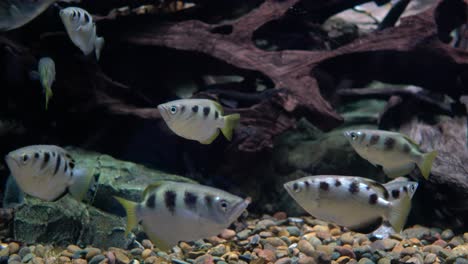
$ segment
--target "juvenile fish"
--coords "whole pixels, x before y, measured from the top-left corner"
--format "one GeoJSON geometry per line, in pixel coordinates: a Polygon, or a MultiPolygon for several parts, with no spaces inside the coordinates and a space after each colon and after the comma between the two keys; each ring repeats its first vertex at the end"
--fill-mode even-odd
{"type": "Polygon", "coordinates": [[[344,134],[358,154],[365,159],[375,165],[381,165],[385,174],[392,178],[407,175],[414,169],[415,165],[418,166],[424,178],[428,179],[431,170],[432,164],[437,154],[437,150],[427,153],[423,153],[417,143],[407,136],[403,134],[395,132],[379,130],[371,130],[363,129],[361,130],[346,131],[344,134]]]}
{"type": "Polygon", "coordinates": [[[92,17],[86,10],[76,7],[68,7],[60,11],[60,16],[68,34],[73,43],[79,48],[80,48],[85,55],[90,55],[94,50],[96,55],[97,60],[99,60],[102,49],[104,45],[104,38],[96,36],[96,26],[93,21],[92,17]]]}
{"type": "MultiPolygon", "coordinates": [[[[293,199],[311,215],[319,219],[331,222],[348,228],[354,231],[364,233],[370,233],[376,230],[383,225],[389,226],[396,232],[400,232],[403,228],[411,207],[411,199],[418,186],[417,182],[407,182],[402,187],[403,191],[397,196],[387,190],[385,186],[372,180],[360,177],[350,176],[320,175],[306,177],[285,183],[284,186],[293,199]]],[[[396,184],[392,188],[397,189],[401,187],[396,184]]]]}
{"type": "MultiPolygon", "coordinates": [[[[52,4],[58,0],[0,0],[0,31],[7,31],[15,29],[20,27],[26,24],[35,18],[48,8],[52,4]]],[[[80,1],[66,0],[60,0],[63,2],[78,2],[80,1]]]]}
{"type": "Polygon", "coordinates": [[[184,138],[197,141],[203,144],[210,144],[216,139],[219,134],[220,130],[228,140],[232,139],[233,130],[238,123],[240,118],[240,114],[235,114],[224,116],[222,106],[216,102],[208,99],[181,99],[158,105],[158,109],[169,128],[176,134],[184,138]]]}
{"type": "Polygon", "coordinates": [[[75,169],[75,162],[65,149],[52,145],[33,145],[18,149],[7,154],[5,159],[11,173],[21,190],[30,195],[48,201],[54,201],[69,193],[75,198],[80,201],[83,199],[91,183],[92,175],[83,170],[75,169]]]}
{"type": "Polygon", "coordinates": [[[150,239],[162,250],[166,250],[175,245],[180,241],[191,241],[216,235],[226,228],[241,215],[250,203],[250,198],[244,199],[221,190],[206,186],[196,184],[173,182],[158,182],[147,187],[143,194],[143,201],[139,203],[132,202],[119,197],[115,197],[125,208],[127,215],[127,222],[126,235],[141,221],[144,230],[150,239]]]}
{"type": "Polygon", "coordinates": [[[39,79],[44,90],[45,98],[45,108],[47,111],[48,107],[48,103],[53,94],[51,87],[55,80],[56,73],[54,61],[51,58],[47,57],[43,57],[45,58],[41,58],[38,64],[38,72],[32,72],[31,75],[35,80],[36,78],[36,74],[38,79],[39,79]]]}

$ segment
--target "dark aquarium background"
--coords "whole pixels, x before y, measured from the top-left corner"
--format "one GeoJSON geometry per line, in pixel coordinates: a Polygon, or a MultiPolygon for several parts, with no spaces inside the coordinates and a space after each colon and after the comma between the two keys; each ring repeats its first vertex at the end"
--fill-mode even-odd
{"type": "MultiPolygon", "coordinates": [[[[0,33],[0,157],[23,146],[43,144],[57,145],[68,149],[79,166],[92,170],[95,181],[82,204],[67,196],[55,202],[45,202],[26,196],[22,202],[18,190],[6,183],[10,172],[5,162],[0,163],[0,195],[4,201],[0,216],[1,240],[6,245],[12,241],[25,244],[92,245],[98,248],[118,247],[129,250],[148,237],[142,232],[136,232],[136,239],[123,236],[126,212],[111,196],[118,195],[137,202],[148,184],[160,180],[194,182],[215,187],[252,200],[245,214],[230,227],[237,232],[237,241],[250,240],[248,245],[231,242],[229,251],[213,254],[215,263],[274,263],[288,256],[284,263],[349,263],[365,258],[376,263],[382,258],[403,263],[412,257],[423,263],[466,263],[468,222],[468,144],[467,121],[468,97],[468,2],[459,0],[371,0],[193,0],[187,9],[182,1],[98,0],[81,0],[80,3],[55,2],[32,21],[17,29],[0,33]],[[299,241],[280,242],[285,255],[278,254],[278,247],[265,232],[280,233],[269,229],[273,225],[289,223],[288,234],[296,234],[296,225],[305,234],[303,223],[313,227],[313,232],[331,232],[337,226],[312,219],[285,191],[283,183],[310,175],[355,175],[383,182],[388,181],[380,166],[375,166],[358,155],[343,135],[344,131],[359,128],[391,130],[407,134],[425,151],[438,150],[429,179],[424,181],[418,169],[408,175],[420,183],[406,225],[407,245],[421,247],[436,244],[440,249],[430,248],[418,257],[410,252],[397,257],[369,255],[364,251],[345,252],[343,239],[332,240],[339,249],[326,253],[304,253],[305,259],[294,253],[291,244],[298,243],[300,254],[307,251],[299,241]],[[221,135],[211,144],[205,145],[178,136],[169,129],[156,108],[159,104],[182,98],[207,98],[220,102],[226,114],[239,113],[241,118],[231,141],[221,135]],[[93,15],[98,35],[104,37],[105,43],[99,62],[93,55],[87,57],[70,41],[58,13],[67,6],[80,6],[93,15]],[[51,57],[55,62],[57,74],[47,111],[41,83],[29,77],[41,57],[51,57]],[[439,252],[464,245],[463,253],[447,256],[439,252]],[[4,205],[18,202],[25,203],[12,209],[4,205]],[[262,242],[251,244],[257,233],[262,242]],[[247,228],[252,231],[245,237],[240,233],[247,228]],[[236,249],[240,257],[229,259],[236,249]],[[275,258],[269,258],[267,250],[272,250],[275,258]],[[243,256],[249,246],[250,258],[243,256]],[[308,216],[303,221],[292,217],[308,216]],[[262,253],[254,250],[259,243],[262,253]]],[[[154,250],[151,261],[126,251],[127,258],[114,259],[102,252],[108,263],[158,262],[161,255],[154,250]]],[[[193,263],[210,263],[181,245],[183,254],[175,262],[191,259],[193,263]]],[[[314,244],[312,239],[308,239],[315,252],[325,252],[329,236],[314,244]]],[[[75,263],[77,251],[69,250],[73,256],[58,261],[75,263]]],[[[370,240],[364,244],[348,243],[354,248],[372,244],[370,240]]],[[[188,243],[187,247],[203,250],[203,246],[188,243]]],[[[391,251],[387,245],[379,245],[379,251],[391,251]]],[[[154,248],[143,243],[141,250],[154,248]]]]}

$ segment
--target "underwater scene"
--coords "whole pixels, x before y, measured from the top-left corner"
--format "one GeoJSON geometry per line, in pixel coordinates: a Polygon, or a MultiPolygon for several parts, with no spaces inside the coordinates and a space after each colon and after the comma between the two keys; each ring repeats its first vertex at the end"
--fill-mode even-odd
{"type": "Polygon", "coordinates": [[[468,0],[61,0],[0,0],[0,219],[0,264],[332,264],[468,263],[468,0]]]}

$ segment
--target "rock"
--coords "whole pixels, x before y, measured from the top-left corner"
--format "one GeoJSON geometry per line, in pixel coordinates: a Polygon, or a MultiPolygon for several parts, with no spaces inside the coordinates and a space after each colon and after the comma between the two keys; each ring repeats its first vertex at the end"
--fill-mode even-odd
{"type": "Polygon", "coordinates": [[[361,258],[358,263],[361,264],[375,264],[373,261],[367,258],[361,258]]]}
{"type": "Polygon", "coordinates": [[[151,249],[145,248],[147,249],[143,250],[141,254],[143,259],[145,259],[149,257],[149,255],[150,257],[153,251],[151,249]]]}
{"type": "Polygon", "coordinates": [[[287,213],[285,212],[277,212],[273,215],[273,219],[274,218],[277,220],[283,220],[287,219],[287,213]]]}
{"type": "Polygon", "coordinates": [[[308,256],[313,256],[315,250],[313,246],[306,240],[300,240],[297,247],[299,250],[308,256]]]}
{"type": "Polygon", "coordinates": [[[85,257],[88,261],[89,260],[95,256],[101,254],[101,250],[97,248],[87,248],[86,250],[87,252],[85,257]]]}
{"type": "Polygon", "coordinates": [[[31,253],[31,251],[29,247],[22,247],[19,251],[18,253],[21,258],[25,258],[23,257],[26,256],[26,255],[31,253]]]}
{"type": "Polygon", "coordinates": [[[97,264],[104,260],[106,257],[104,255],[100,254],[98,255],[97,255],[93,257],[89,260],[89,264],[97,264]]]}
{"type": "Polygon", "coordinates": [[[462,237],[458,236],[454,237],[447,243],[452,247],[456,247],[460,245],[464,244],[464,241],[462,237]]]}
{"type": "Polygon", "coordinates": [[[257,253],[259,257],[265,259],[266,262],[275,262],[276,260],[276,255],[273,251],[268,249],[263,249],[265,250],[259,250],[259,252],[257,253]]]}
{"type": "Polygon", "coordinates": [[[45,261],[40,257],[34,257],[31,262],[33,263],[31,264],[45,264],[45,261]]]}
{"type": "Polygon", "coordinates": [[[83,259],[73,259],[72,264],[87,264],[87,261],[83,259]]]}
{"type": "Polygon", "coordinates": [[[236,232],[234,230],[230,229],[224,229],[220,236],[224,239],[229,240],[233,238],[236,234],[236,232]]]}
{"type": "Polygon", "coordinates": [[[412,257],[406,261],[404,262],[406,263],[421,264],[423,264],[423,262],[420,258],[416,257],[412,257]]]}
{"type": "Polygon", "coordinates": [[[146,249],[148,249],[153,250],[154,248],[154,246],[152,242],[150,241],[152,240],[144,239],[142,242],[142,246],[146,249]]]}
{"type": "Polygon", "coordinates": [[[248,229],[245,229],[240,232],[235,235],[241,240],[244,240],[248,238],[250,235],[252,231],[248,229]]]}
{"type": "Polygon", "coordinates": [[[27,254],[23,257],[22,258],[22,262],[25,263],[26,263],[32,260],[35,256],[33,253],[29,253],[27,254]]]}
{"type": "Polygon", "coordinates": [[[269,237],[265,239],[263,244],[269,244],[273,246],[273,247],[286,246],[288,245],[281,239],[277,237],[269,237]]]}
{"type": "Polygon", "coordinates": [[[214,261],[212,256],[207,254],[200,256],[195,259],[194,264],[214,264],[214,261]]]}
{"type": "Polygon", "coordinates": [[[300,229],[296,226],[287,226],[286,229],[288,232],[290,236],[295,236],[297,237],[301,235],[300,229]]]}
{"type": "Polygon", "coordinates": [[[291,264],[292,262],[291,258],[287,257],[284,257],[279,259],[273,264],[291,264]]]}
{"type": "Polygon", "coordinates": [[[14,242],[13,242],[9,244],[8,245],[9,252],[10,256],[11,254],[15,254],[19,251],[20,247],[18,243],[14,242]]]}
{"type": "Polygon", "coordinates": [[[68,257],[64,256],[60,256],[59,258],[59,262],[62,263],[70,263],[71,261],[72,260],[68,257]]]}
{"type": "Polygon", "coordinates": [[[356,256],[352,249],[350,249],[345,247],[337,246],[336,248],[335,246],[335,251],[336,251],[342,256],[347,256],[351,258],[356,259],[356,256]]]}
{"type": "Polygon", "coordinates": [[[437,256],[437,255],[433,253],[430,253],[426,255],[424,259],[424,264],[431,264],[436,262],[437,256]]]}
{"type": "Polygon", "coordinates": [[[226,246],[224,244],[220,244],[213,248],[208,251],[208,253],[214,256],[220,256],[224,255],[227,251],[226,250],[226,246]]]}
{"type": "Polygon", "coordinates": [[[272,237],[273,235],[273,233],[268,231],[263,231],[259,233],[260,237],[265,238],[272,237]]]}
{"type": "Polygon", "coordinates": [[[441,238],[444,240],[448,241],[454,237],[454,232],[452,231],[453,230],[448,229],[444,230],[441,234],[441,238]]]}
{"type": "Polygon", "coordinates": [[[297,263],[300,264],[316,264],[316,262],[313,257],[307,256],[305,256],[301,258],[300,257],[297,263]]]}
{"type": "Polygon", "coordinates": [[[340,239],[344,245],[345,244],[353,245],[354,239],[353,234],[352,236],[351,232],[347,232],[343,234],[342,234],[340,238],[340,239]]]}
{"type": "Polygon", "coordinates": [[[41,257],[45,257],[47,249],[43,245],[39,244],[38,244],[35,249],[34,252],[36,256],[41,257]]]}

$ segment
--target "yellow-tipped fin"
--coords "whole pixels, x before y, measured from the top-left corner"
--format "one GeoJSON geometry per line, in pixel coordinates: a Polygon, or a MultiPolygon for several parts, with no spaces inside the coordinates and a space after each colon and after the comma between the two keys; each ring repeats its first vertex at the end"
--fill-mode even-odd
{"type": "Polygon", "coordinates": [[[157,181],[153,183],[152,183],[147,186],[143,192],[142,196],[143,198],[147,196],[149,192],[150,192],[158,188],[167,182],[165,181],[157,181]]]}
{"type": "Polygon", "coordinates": [[[437,155],[437,151],[431,151],[433,152],[423,154],[422,157],[421,162],[418,162],[417,164],[421,172],[421,173],[426,180],[428,180],[432,166],[432,164],[434,160],[437,155]]]}
{"type": "Polygon", "coordinates": [[[93,174],[92,170],[80,169],[74,169],[74,173],[71,184],[67,187],[69,192],[76,200],[81,201],[84,199],[93,179],[93,174]]]}
{"type": "Polygon", "coordinates": [[[390,212],[389,221],[395,232],[400,233],[403,229],[407,219],[409,213],[411,208],[411,199],[409,196],[405,195],[402,198],[392,201],[392,207],[390,212]]]}
{"type": "Polygon", "coordinates": [[[127,224],[125,232],[125,236],[127,236],[132,229],[137,226],[138,221],[137,216],[136,210],[138,203],[121,198],[122,197],[113,196],[124,208],[126,212],[127,218],[127,224]]]}
{"type": "Polygon", "coordinates": [[[224,121],[225,123],[223,128],[221,128],[221,130],[225,137],[230,141],[232,138],[233,130],[237,125],[238,124],[240,119],[240,115],[238,114],[233,114],[224,117],[224,121]]]}
{"type": "Polygon", "coordinates": [[[48,108],[48,104],[49,100],[53,95],[52,89],[50,87],[46,87],[45,90],[45,101],[46,99],[45,107],[46,111],[48,108]]]}

